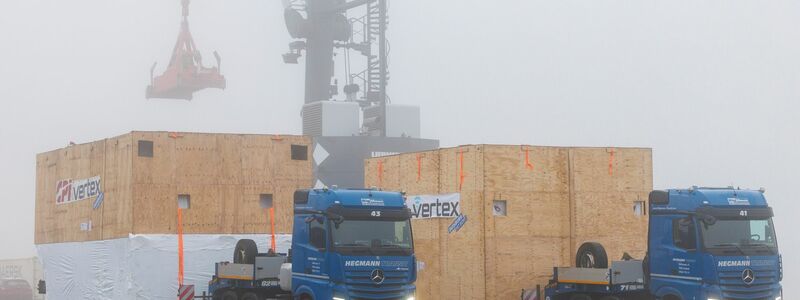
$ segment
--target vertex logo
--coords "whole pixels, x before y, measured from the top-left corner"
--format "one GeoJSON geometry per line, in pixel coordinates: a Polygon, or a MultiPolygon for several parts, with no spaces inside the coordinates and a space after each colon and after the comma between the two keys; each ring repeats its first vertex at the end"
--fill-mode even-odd
{"type": "Polygon", "coordinates": [[[747,267],[751,266],[751,262],[749,261],[719,261],[718,263],[718,267],[747,267]]]}
{"type": "Polygon", "coordinates": [[[380,267],[380,261],[345,261],[345,266],[348,267],[380,267]]]}
{"type": "Polygon", "coordinates": [[[416,197],[412,206],[412,213],[415,218],[426,218],[449,217],[455,217],[460,216],[459,207],[460,202],[441,202],[440,199],[436,199],[435,202],[431,203],[422,202],[420,198],[416,197]]]}

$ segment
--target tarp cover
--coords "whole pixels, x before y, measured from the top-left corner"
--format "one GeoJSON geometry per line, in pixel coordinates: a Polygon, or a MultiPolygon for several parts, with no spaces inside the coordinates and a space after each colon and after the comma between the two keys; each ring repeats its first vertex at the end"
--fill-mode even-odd
{"type": "MultiPolygon", "coordinates": [[[[44,267],[48,299],[176,299],[178,287],[177,278],[178,270],[177,235],[132,235],[127,238],[111,240],[71,243],[45,244],[37,245],[37,250],[44,267]]],[[[207,285],[213,274],[215,262],[231,261],[236,242],[240,239],[253,239],[257,243],[260,252],[266,252],[269,247],[269,235],[184,235],[184,284],[194,284],[199,295],[207,289],[207,285]]],[[[291,243],[291,235],[284,234],[276,236],[277,249],[279,253],[286,253],[291,243]]]]}

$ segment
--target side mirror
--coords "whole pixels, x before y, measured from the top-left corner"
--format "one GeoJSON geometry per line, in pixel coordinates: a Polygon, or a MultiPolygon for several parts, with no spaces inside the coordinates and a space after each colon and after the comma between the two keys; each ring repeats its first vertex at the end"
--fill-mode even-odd
{"type": "Polygon", "coordinates": [[[46,284],[44,280],[39,280],[38,282],[37,289],[39,294],[46,294],[46,284]]]}
{"type": "Polygon", "coordinates": [[[706,225],[713,225],[715,224],[717,220],[714,216],[708,215],[703,215],[701,216],[702,222],[706,225]]]}

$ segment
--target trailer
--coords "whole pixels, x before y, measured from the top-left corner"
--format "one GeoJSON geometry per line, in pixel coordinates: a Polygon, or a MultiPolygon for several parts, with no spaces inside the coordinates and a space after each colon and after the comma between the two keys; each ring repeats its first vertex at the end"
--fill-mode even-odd
{"type": "Polygon", "coordinates": [[[588,300],[592,299],[609,300],[632,299],[647,299],[647,293],[644,286],[643,265],[641,260],[634,260],[630,261],[615,261],[610,268],[602,268],[555,267],[553,279],[545,288],[546,299],[559,299],[555,296],[564,295],[575,295],[568,300],[588,300]]]}

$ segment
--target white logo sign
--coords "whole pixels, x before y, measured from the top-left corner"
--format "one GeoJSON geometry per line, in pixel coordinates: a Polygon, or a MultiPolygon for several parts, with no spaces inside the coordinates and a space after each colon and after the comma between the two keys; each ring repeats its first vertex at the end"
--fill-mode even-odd
{"type": "Polygon", "coordinates": [[[453,193],[455,194],[433,195],[426,195],[410,196],[405,205],[411,210],[413,219],[444,218],[454,218],[461,216],[460,207],[460,193],[453,193]]]}
{"type": "Polygon", "coordinates": [[[70,179],[57,182],[56,187],[56,204],[61,205],[96,197],[101,194],[101,176],[98,176],[86,179],[74,180],[70,179]]]}

